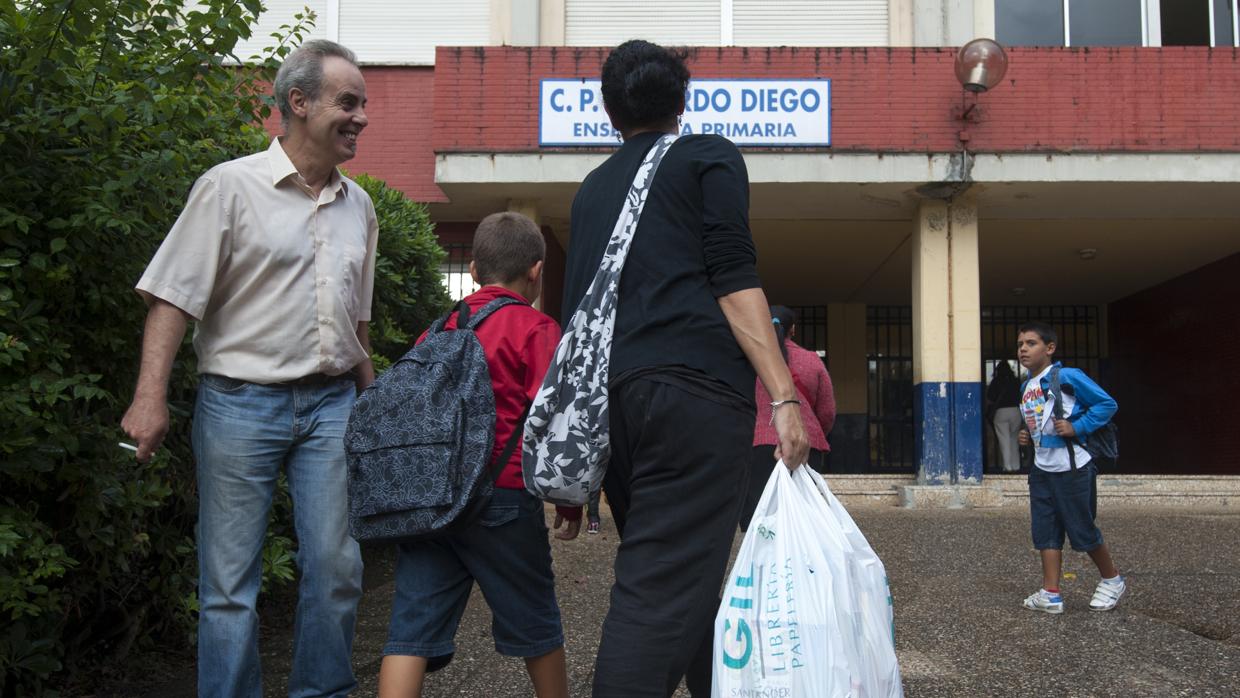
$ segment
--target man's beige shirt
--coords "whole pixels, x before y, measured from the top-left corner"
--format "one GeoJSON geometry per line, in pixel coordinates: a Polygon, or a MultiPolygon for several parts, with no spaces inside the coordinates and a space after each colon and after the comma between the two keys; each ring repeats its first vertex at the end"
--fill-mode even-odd
{"type": "Polygon", "coordinates": [[[356,332],[357,323],[370,320],[378,226],[370,197],[355,183],[336,172],[316,200],[276,139],[266,151],[215,166],[195,183],[186,206],[136,286],[138,292],[167,301],[196,319],[194,341],[199,371],[257,383],[283,382],[316,373],[341,374],[367,358],[356,332]]]}

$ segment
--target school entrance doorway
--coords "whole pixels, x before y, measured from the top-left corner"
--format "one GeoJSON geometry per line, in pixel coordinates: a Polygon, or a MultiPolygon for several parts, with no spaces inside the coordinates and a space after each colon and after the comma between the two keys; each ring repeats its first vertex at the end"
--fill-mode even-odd
{"type": "MultiPolygon", "coordinates": [[[[832,468],[833,472],[852,471],[876,474],[915,474],[912,314],[911,306],[876,306],[866,307],[866,392],[867,414],[865,459],[861,468],[832,468]]],[[[1023,306],[983,306],[981,327],[984,386],[990,385],[997,364],[1006,360],[1019,376],[1014,340],[1019,326],[1027,321],[1038,320],[1049,323],[1060,336],[1058,356],[1065,364],[1081,368],[1097,378],[1104,389],[1108,387],[1101,308],[1089,305],[1023,306]]],[[[801,315],[802,329],[799,333],[803,346],[823,352],[826,346],[827,327],[824,321],[814,320],[825,316],[825,308],[803,306],[795,308],[801,315]]],[[[985,468],[988,473],[997,472],[994,429],[988,421],[983,430],[985,468]]],[[[828,353],[825,359],[830,372],[832,359],[828,353]]]]}

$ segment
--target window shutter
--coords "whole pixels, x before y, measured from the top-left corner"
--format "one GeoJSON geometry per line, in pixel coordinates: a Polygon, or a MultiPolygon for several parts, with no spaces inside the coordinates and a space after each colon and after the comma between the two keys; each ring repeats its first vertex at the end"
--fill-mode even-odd
{"type": "Polygon", "coordinates": [[[888,27],[888,0],[734,0],[734,43],[738,46],[885,46],[889,44],[888,27]]]}
{"type": "Polygon", "coordinates": [[[638,38],[669,46],[717,46],[720,42],[720,0],[628,0],[624,2],[606,2],[598,0],[565,0],[565,40],[569,46],[615,46],[627,40],[638,38]]]}
{"type": "Polygon", "coordinates": [[[372,0],[340,0],[339,41],[356,52],[360,61],[364,63],[433,65],[436,46],[484,46],[491,43],[491,0],[426,0],[395,2],[376,2],[372,0]]]}

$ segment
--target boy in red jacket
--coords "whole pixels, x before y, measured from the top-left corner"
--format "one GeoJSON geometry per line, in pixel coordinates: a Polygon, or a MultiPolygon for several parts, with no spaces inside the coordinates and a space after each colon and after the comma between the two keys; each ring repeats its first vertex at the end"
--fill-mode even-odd
{"type": "MultiPolygon", "coordinates": [[[[538,698],[558,698],[568,696],[564,644],[542,502],[525,491],[518,447],[497,479],[493,497],[477,524],[439,538],[400,544],[391,622],[380,673],[379,692],[381,698],[421,697],[424,674],[446,666],[454,654],[454,636],[476,579],[491,609],[496,650],[502,655],[523,657],[538,698]]],[[[497,415],[492,461],[500,457],[527,406],[532,402],[554,355],[560,334],[557,322],[529,305],[541,295],[545,245],[540,229],[529,218],[515,213],[496,213],[482,220],[475,234],[470,273],[482,288],[464,299],[472,312],[505,295],[525,302],[501,308],[477,327],[476,335],[483,348],[491,375],[497,415]]],[[[558,507],[555,527],[568,526],[556,537],[567,540],[578,535],[581,509],[558,507]]],[[[455,315],[446,322],[445,329],[456,328],[455,315]]]]}

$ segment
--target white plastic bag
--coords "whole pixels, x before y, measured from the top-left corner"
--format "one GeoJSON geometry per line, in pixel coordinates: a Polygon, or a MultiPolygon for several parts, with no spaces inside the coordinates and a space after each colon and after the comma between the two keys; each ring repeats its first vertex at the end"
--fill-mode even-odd
{"type": "Polygon", "coordinates": [[[718,698],[817,698],[842,697],[889,698],[903,696],[894,646],[893,609],[884,567],[858,528],[819,475],[805,466],[790,474],[780,462],[769,479],[724,590],[723,601],[715,621],[713,697],[718,698]]]}

